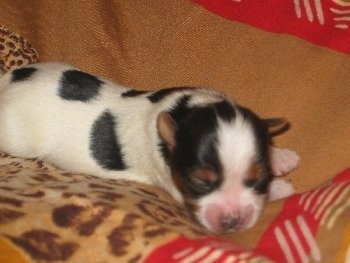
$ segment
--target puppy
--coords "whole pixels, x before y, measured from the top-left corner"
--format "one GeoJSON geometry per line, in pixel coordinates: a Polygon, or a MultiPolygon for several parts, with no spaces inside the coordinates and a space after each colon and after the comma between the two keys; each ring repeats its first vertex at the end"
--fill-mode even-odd
{"type": "Polygon", "coordinates": [[[147,92],[130,89],[81,71],[71,66],[59,63],[40,63],[17,69],[2,76],[0,80],[0,149],[12,155],[25,158],[38,158],[71,172],[84,173],[107,178],[132,180],[161,187],[181,203],[185,204],[202,225],[216,233],[220,233],[247,229],[255,224],[267,199],[276,199],[293,193],[293,187],[279,178],[271,184],[274,175],[286,174],[297,166],[299,158],[296,153],[287,149],[278,149],[271,146],[269,133],[275,132],[284,127],[287,122],[283,119],[263,120],[251,111],[234,103],[222,94],[211,90],[185,87],[179,87],[147,92]]]}

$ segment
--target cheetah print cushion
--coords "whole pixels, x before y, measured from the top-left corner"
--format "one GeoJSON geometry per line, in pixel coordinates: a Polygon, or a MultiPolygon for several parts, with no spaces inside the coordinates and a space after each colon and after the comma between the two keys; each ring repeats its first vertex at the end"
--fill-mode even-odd
{"type": "MultiPolygon", "coordinates": [[[[221,237],[214,237],[195,222],[185,209],[174,201],[169,195],[158,188],[133,182],[99,178],[87,175],[69,173],[37,160],[26,160],[10,156],[0,152],[0,262],[153,262],[347,262],[350,258],[350,169],[346,170],[325,185],[308,192],[296,195],[289,198],[268,204],[257,226],[250,230],[221,237]]],[[[26,40],[5,28],[0,26],[0,62],[1,70],[5,71],[37,61],[37,53],[26,40]]]]}
{"type": "Polygon", "coordinates": [[[111,262],[112,257],[117,257],[124,262],[143,257],[157,246],[180,235],[195,237],[205,233],[205,230],[198,226],[184,209],[173,201],[169,195],[162,191],[149,186],[125,181],[105,180],[87,175],[73,174],[61,171],[52,166],[36,160],[24,160],[1,154],[0,199],[0,226],[3,244],[10,242],[25,252],[26,256],[36,260],[50,261],[55,260],[70,260],[70,262],[81,262],[87,258],[94,258],[98,253],[100,262],[111,262]]]}

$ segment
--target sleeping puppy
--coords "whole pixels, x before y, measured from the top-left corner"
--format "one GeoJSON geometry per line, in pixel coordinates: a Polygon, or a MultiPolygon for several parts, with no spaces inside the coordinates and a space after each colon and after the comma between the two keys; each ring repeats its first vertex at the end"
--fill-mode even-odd
{"type": "Polygon", "coordinates": [[[267,200],[277,199],[293,193],[293,186],[281,179],[273,179],[273,175],[283,175],[294,169],[298,165],[299,157],[295,152],[287,149],[278,149],[271,146],[269,133],[277,131],[286,125],[285,119],[263,120],[251,111],[234,103],[222,94],[211,90],[180,87],[147,92],[125,88],[106,80],[81,71],[71,66],[59,63],[41,63],[17,69],[0,77],[0,149],[12,155],[25,158],[38,158],[71,172],[84,173],[107,178],[132,180],[161,187],[181,203],[185,204],[202,225],[216,233],[248,229],[255,224],[267,200]]]}

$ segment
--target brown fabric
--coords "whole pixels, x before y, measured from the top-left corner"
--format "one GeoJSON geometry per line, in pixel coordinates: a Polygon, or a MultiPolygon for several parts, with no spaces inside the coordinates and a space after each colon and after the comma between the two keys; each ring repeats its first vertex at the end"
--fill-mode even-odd
{"type": "Polygon", "coordinates": [[[0,23],[27,38],[39,52],[41,61],[64,61],[96,74],[112,79],[122,84],[142,89],[158,87],[183,85],[211,87],[228,94],[240,103],[250,107],[264,117],[285,116],[292,122],[292,129],[276,139],[277,145],[293,148],[300,153],[302,160],[300,168],[290,176],[300,192],[312,188],[324,182],[336,173],[350,165],[350,127],[349,123],[350,115],[350,57],[343,54],[316,46],[291,36],[273,34],[221,18],[188,1],[183,0],[175,1],[165,0],[143,1],[69,1],[37,0],[25,4],[19,0],[9,0],[0,5],[0,23]]]}

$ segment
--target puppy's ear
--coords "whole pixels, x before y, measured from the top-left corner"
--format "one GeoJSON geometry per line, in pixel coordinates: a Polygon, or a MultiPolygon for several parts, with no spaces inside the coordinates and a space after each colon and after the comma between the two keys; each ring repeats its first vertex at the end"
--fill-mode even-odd
{"type": "Polygon", "coordinates": [[[176,144],[175,135],[177,128],[177,126],[175,122],[168,112],[162,112],[158,115],[157,120],[157,125],[158,133],[165,143],[169,151],[172,152],[176,144]]]}
{"type": "Polygon", "coordinates": [[[274,136],[279,134],[282,133],[288,129],[289,129],[290,125],[286,118],[272,118],[270,119],[264,119],[265,123],[266,123],[268,128],[268,132],[270,136],[274,136]]]}

